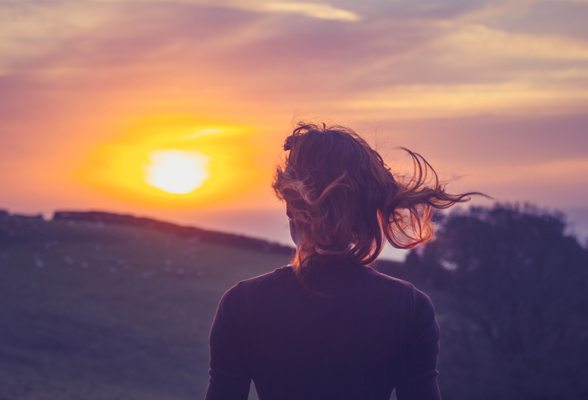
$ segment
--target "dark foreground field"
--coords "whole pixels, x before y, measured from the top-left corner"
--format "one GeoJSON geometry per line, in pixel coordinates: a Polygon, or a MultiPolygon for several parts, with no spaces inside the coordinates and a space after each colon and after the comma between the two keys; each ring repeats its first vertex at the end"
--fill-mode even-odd
{"type": "Polygon", "coordinates": [[[225,291],[240,280],[272,270],[287,263],[286,256],[217,245],[142,228],[98,223],[13,219],[9,226],[4,226],[4,236],[0,244],[0,399],[38,400],[191,399],[203,398],[207,386],[208,334],[218,300],[225,291]]]}
{"type": "MultiPolygon", "coordinates": [[[[204,398],[208,377],[208,334],[220,296],[240,280],[267,272],[287,264],[289,249],[258,240],[176,226],[166,223],[126,216],[106,215],[111,220],[120,222],[57,220],[12,216],[0,211],[0,400],[172,400],[204,398]]],[[[537,400],[588,399],[588,250],[564,232],[564,223],[557,217],[498,206],[491,210],[474,210],[469,214],[457,214],[445,219],[436,239],[408,257],[406,263],[380,262],[376,267],[383,272],[412,281],[432,297],[441,329],[441,352],[439,358],[439,383],[444,400],[475,399],[537,400]]]]}

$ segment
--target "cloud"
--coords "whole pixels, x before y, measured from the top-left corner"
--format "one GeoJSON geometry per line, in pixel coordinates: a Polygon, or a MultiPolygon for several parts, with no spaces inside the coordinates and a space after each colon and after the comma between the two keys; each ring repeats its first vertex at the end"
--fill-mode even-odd
{"type": "Polygon", "coordinates": [[[522,60],[530,63],[539,60],[588,60],[588,42],[563,36],[520,34],[490,28],[480,24],[468,24],[438,39],[434,44],[434,48],[445,51],[453,58],[457,52],[461,59],[472,60],[486,62],[494,60],[522,60]]]}
{"type": "Polygon", "coordinates": [[[214,128],[210,128],[206,129],[200,129],[196,131],[195,132],[182,137],[184,139],[192,139],[199,138],[203,136],[212,135],[221,133],[226,132],[222,129],[214,128]]]}
{"type": "Polygon", "coordinates": [[[16,67],[21,67],[24,61],[47,55],[60,48],[71,38],[90,34],[108,21],[116,20],[117,11],[110,7],[102,7],[94,3],[78,3],[55,1],[49,2],[0,2],[0,68],[6,74],[10,73],[16,67]]]}
{"type": "Polygon", "coordinates": [[[588,91],[582,88],[540,86],[514,82],[512,83],[456,85],[424,85],[398,86],[384,90],[367,93],[342,103],[344,107],[362,114],[379,115],[386,115],[393,118],[429,118],[466,116],[490,114],[515,115],[528,114],[539,111],[543,114],[575,114],[582,111],[588,101],[588,91]]]}
{"type": "Polygon", "coordinates": [[[270,12],[299,14],[302,15],[315,18],[353,22],[362,19],[359,15],[350,11],[336,8],[328,4],[322,3],[298,2],[275,2],[260,3],[258,7],[259,10],[270,12]]]}
{"type": "MultiPolygon", "coordinates": [[[[406,8],[428,9],[420,3],[413,6],[402,3],[387,6],[385,14],[352,24],[335,23],[349,12],[325,3],[265,1],[231,2],[219,1],[214,8],[207,2],[143,3],[103,2],[60,3],[59,13],[54,13],[44,4],[22,8],[14,6],[12,18],[3,18],[11,24],[0,24],[0,45],[8,46],[0,70],[24,74],[34,69],[49,81],[79,74],[108,74],[113,79],[124,78],[140,85],[139,77],[150,75],[178,91],[183,87],[203,91],[214,88],[230,97],[240,92],[247,96],[308,104],[314,108],[317,102],[330,103],[329,109],[354,107],[358,110],[373,108],[372,112],[396,107],[417,116],[432,107],[440,110],[432,115],[470,115],[484,109],[525,110],[540,105],[585,99],[582,89],[588,72],[588,47],[583,40],[564,36],[521,33],[490,27],[471,19],[463,21],[457,9],[425,21],[418,12],[409,13],[406,8]],[[394,16],[396,6],[408,16],[397,21],[394,16]],[[290,13],[314,16],[304,19],[292,19],[290,13]],[[320,21],[326,17],[336,19],[331,22],[320,21]]],[[[472,4],[465,2],[463,8],[471,10],[472,4]]]]}
{"type": "MultiPolygon", "coordinates": [[[[287,1],[276,0],[272,1],[254,0],[169,0],[167,4],[178,4],[202,6],[215,7],[231,7],[271,13],[286,13],[302,15],[313,18],[352,22],[362,20],[361,16],[354,12],[340,8],[335,7],[329,4],[320,2],[309,2],[287,1]]],[[[158,0],[95,0],[93,1],[108,3],[158,3],[162,1],[158,0]]],[[[58,3],[61,1],[57,0],[54,2],[58,3]]]]}

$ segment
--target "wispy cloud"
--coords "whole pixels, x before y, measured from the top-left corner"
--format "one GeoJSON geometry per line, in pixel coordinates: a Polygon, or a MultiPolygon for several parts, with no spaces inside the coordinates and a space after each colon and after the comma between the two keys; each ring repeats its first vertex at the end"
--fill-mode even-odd
{"type": "Polygon", "coordinates": [[[204,136],[217,134],[222,133],[225,131],[222,129],[213,128],[209,128],[207,129],[200,129],[192,133],[182,137],[184,139],[192,139],[199,138],[204,136]]]}
{"type": "Polygon", "coordinates": [[[431,49],[435,52],[434,56],[438,58],[443,57],[439,54],[444,52],[446,60],[452,58],[455,63],[464,62],[468,64],[477,63],[498,67],[498,64],[507,62],[530,65],[547,61],[588,61],[588,41],[561,35],[544,35],[510,32],[492,28],[479,24],[468,24],[452,31],[432,43],[431,49]]]}
{"type": "MultiPolygon", "coordinates": [[[[276,0],[272,1],[262,0],[168,0],[167,4],[180,4],[216,7],[232,7],[257,11],[275,13],[286,13],[303,15],[308,17],[352,22],[361,20],[361,16],[355,12],[340,8],[324,2],[305,2],[276,0]]],[[[157,3],[161,0],[92,0],[108,3],[157,3]]]]}
{"type": "Polygon", "coordinates": [[[382,91],[366,94],[358,98],[344,103],[346,107],[362,114],[366,113],[380,118],[384,115],[395,118],[430,118],[468,116],[489,114],[512,115],[527,115],[534,112],[553,115],[564,114],[576,114],[582,111],[588,101],[588,91],[582,88],[543,87],[517,83],[506,83],[502,84],[454,85],[419,85],[404,87],[396,87],[382,91]]]}
{"type": "Polygon", "coordinates": [[[350,11],[334,7],[325,3],[299,2],[284,2],[274,1],[272,2],[259,3],[258,5],[253,6],[253,8],[268,12],[287,13],[298,14],[315,18],[353,22],[361,19],[360,15],[350,11]]]}

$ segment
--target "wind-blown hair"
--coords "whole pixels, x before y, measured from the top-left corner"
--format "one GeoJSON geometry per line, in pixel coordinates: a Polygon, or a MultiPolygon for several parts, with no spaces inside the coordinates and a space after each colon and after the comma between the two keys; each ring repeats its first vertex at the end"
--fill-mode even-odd
{"type": "Polygon", "coordinates": [[[300,280],[302,270],[305,266],[319,264],[337,260],[365,265],[373,263],[381,252],[386,240],[397,248],[408,249],[430,239],[433,235],[432,210],[448,208],[456,203],[469,200],[468,196],[478,193],[448,194],[429,163],[420,155],[404,149],[411,156],[414,166],[413,177],[401,179],[392,174],[380,155],[352,130],[341,126],[327,127],[301,123],[284,142],[284,150],[289,151],[283,163],[276,168],[273,187],[278,198],[286,202],[287,212],[299,241],[292,264],[300,280]]]}

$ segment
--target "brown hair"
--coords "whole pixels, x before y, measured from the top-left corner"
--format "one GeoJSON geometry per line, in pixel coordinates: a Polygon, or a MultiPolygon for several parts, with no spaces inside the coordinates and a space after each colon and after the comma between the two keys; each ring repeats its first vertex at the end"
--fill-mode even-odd
{"type": "Polygon", "coordinates": [[[352,130],[341,126],[327,127],[301,123],[284,142],[284,150],[289,152],[282,165],[277,167],[273,187],[278,198],[286,202],[288,215],[300,240],[292,264],[300,280],[303,267],[337,261],[367,265],[375,261],[381,252],[386,240],[397,248],[408,249],[428,240],[433,235],[432,210],[448,208],[456,203],[469,200],[469,195],[479,193],[448,194],[430,164],[420,155],[404,149],[411,156],[414,166],[413,176],[402,180],[394,177],[380,155],[352,130]]]}

